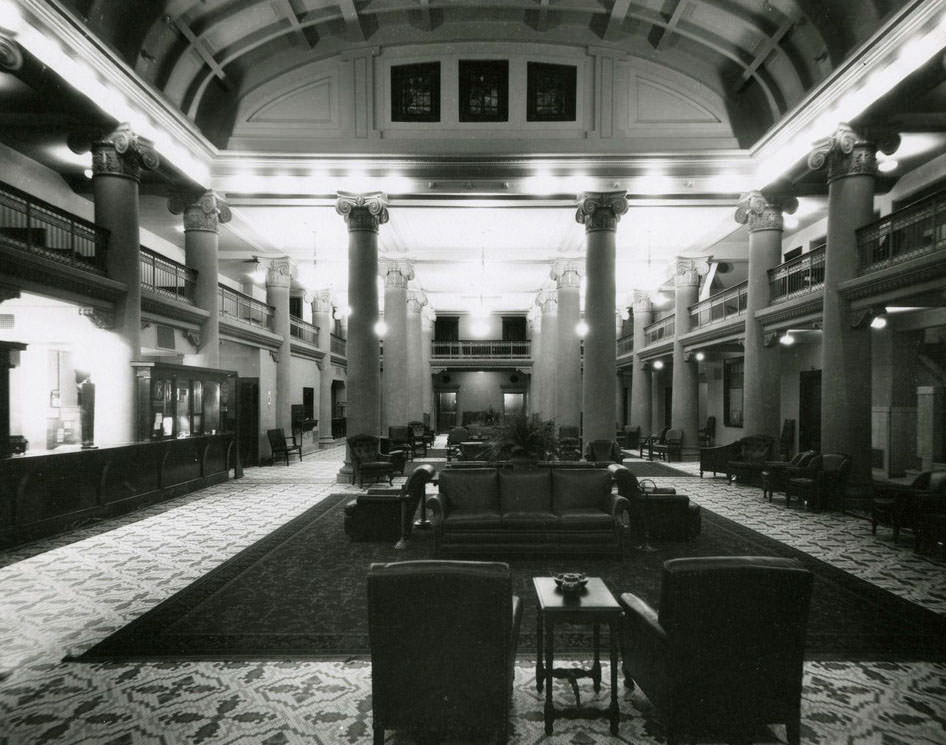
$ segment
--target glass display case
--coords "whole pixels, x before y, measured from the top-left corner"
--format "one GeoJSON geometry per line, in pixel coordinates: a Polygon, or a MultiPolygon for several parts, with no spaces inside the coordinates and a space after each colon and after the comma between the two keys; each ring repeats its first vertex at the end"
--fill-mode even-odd
{"type": "Polygon", "coordinates": [[[139,386],[139,439],[181,438],[235,431],[235,405],[236,372],[231,371],[180,365],[154,363],[149,366],[138,366],[139,386]]]}

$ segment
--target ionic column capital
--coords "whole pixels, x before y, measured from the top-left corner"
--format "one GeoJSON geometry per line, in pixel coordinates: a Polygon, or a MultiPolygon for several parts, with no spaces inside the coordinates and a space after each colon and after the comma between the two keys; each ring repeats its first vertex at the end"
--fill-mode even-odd
{"type": "Polygon", "coordinates": [[[736,222],[748,225],[750,232],[769,230],[781,231],[784,227],[783,213],[793,214],[798,206],[798,199],[792,196],[776,197],[771,198],[759,191],[752,191],[743,195],[738,202],[734,217],[736,222]]]}
{"type": "Polygon", "coordinates": [[[330,289],[323,289],[315,292],[312,300],[313,312],[318,313],[331,313],[333,308],[332,293],[330,289]]]}
{"type": "Polygon", "coordinates": [[[207,191],[195,198],[193,194],[183,193],[177,193],[170,196],[168,200],[168,209],[173,214],[183,214],[184,231],[218,232],[219,224],[229,222],[232,216],[229,205],[218,195],[211,191],[207,191]]]}
{"type": "Polygon", "coordinates": [[[848,123],[841,123],[833,134],[816,143],[808,158],[808,167],[813,170],[820,170],[827,165],[828,171],[827,178],[828,182],[841,178],[860,175],[874,176],[877,172],[877,162],[876,153],[878,149],[889,155],[896,151],[900,142],[899,135],[894,132],[877,129],[873,130],[855,131],[848,123]]]}
{"type": "Polygon", "coordinates": [[[621,215],[625,214],[628,209],[628,204],[625,191],[617,191],[613,192],[585,192],[579,195],[579,203],[576,213],[576,221],[586,226],[586,233],[601,231],[616,231],[616,227],[621,215]]]}
{"type": "Polygon", "coordinates": [[[644,290],[634,290],[632,294],[632,301],[631,306],[635,315],[639,314],[652,312],[653,306],[652,298],[648,292],[644,290]]]}
{"type": "Polygon", "coordinates": [[[291,260],[287,257],[275,259],[270,259],[266,280],[266,288],[279,287],[289,288],[293,274],[293,268],[291,260]]]}
{"type": "Polygon", "coordinates": [[[428,305],[428,299],[426,295],[422,290],[412,289],[407,292],[407,309],[408,313],[421,314],[426,306],[428,305]]]}
{"type": "Polygon", "coordinates": [[[92,144],[92,167],[93,175],[114,175],[139,180],[142,169],[153,170],[159,166],[160,160],[151,141],[134,133],[127,123],[123,123],[110,134],[95,140],[92,144]]]}
{"type": "Polygon", "coordinates": [[[345,220],[350,232],[357,231],[368,231],[377,233],[380,225],[388,222],[387,196],[381,192],[362,193],[358,194],[339,191],[337,195],[336,210],[345,220]]]}
{"type": "Polygon", "coordinates": [[[550,277],[556,281],[557,288],[578,288],[580,285],[581,272],[582,266],[577,260],[558,260],[553,263],[550,272],[550,277]]]}
{"type": "Polygon", "coordinates": [[[705,274],[708,268],[706,262],[690,258],[677,257],[674,262],[674,287],[685,287],[698,286],[700,277],[705,274]]]}
{"type": "Polygon", "coordinates": [[[404,260],[385,259],[379,262],[379,273],[385,279],[384,286],[387,288],[406,288],[410,280],[414,278],[414,271],[412,262],[404,260]]]}
{"type": "Polygon", "coordinates": [[[557,293],[553,290],[541,290],[537,295],[535,302],[536,305],[543,314],[553,312],[557,304],[557,293]]]}

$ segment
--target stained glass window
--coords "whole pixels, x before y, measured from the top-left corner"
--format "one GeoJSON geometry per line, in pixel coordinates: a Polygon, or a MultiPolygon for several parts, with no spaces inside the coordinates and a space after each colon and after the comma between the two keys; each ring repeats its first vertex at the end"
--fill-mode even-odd
{"type": "Polygon", "coordinates": [[[412,122],[436,122],[440,120],[440,62],[395,66],[391,67],[391,121],[412,122]]]}
{"type": "Polygon", "coordinates": [[[459,65],[459,121],[464,122],[499,122],[508,120],[508,60],[460,60],[459,65]]]}
{"type": "Polygon", "coordinates": [[[527,66],[527,121],[576,121],[576,100],[577,68],[573,66],[529,62],[527,66]]]}

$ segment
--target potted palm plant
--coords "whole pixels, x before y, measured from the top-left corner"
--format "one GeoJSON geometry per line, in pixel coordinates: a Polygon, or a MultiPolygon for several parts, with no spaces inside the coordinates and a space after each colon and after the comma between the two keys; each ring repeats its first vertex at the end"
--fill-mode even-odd
{"type": "Polygon", "coordinates": [[[492,458],[498,460],[510,460],[516,463],[529,463],[550,458],[556,450],[557,446],[554,423],[535,415],[530,417],[523,414],[505,416],[489,442],[489,451],[492,458]]]}

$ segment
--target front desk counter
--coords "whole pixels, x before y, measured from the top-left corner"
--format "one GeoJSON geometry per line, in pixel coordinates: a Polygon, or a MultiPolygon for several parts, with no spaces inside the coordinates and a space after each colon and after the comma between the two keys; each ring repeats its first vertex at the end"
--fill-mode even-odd
{"type": "Polygon", "coordinates": [[[79,526],[89,519],[117,515],[227,480],[233,464],[233,433],[220,433],[84,449],[30,452],[0,460],[0,549],[79,526]]]}

